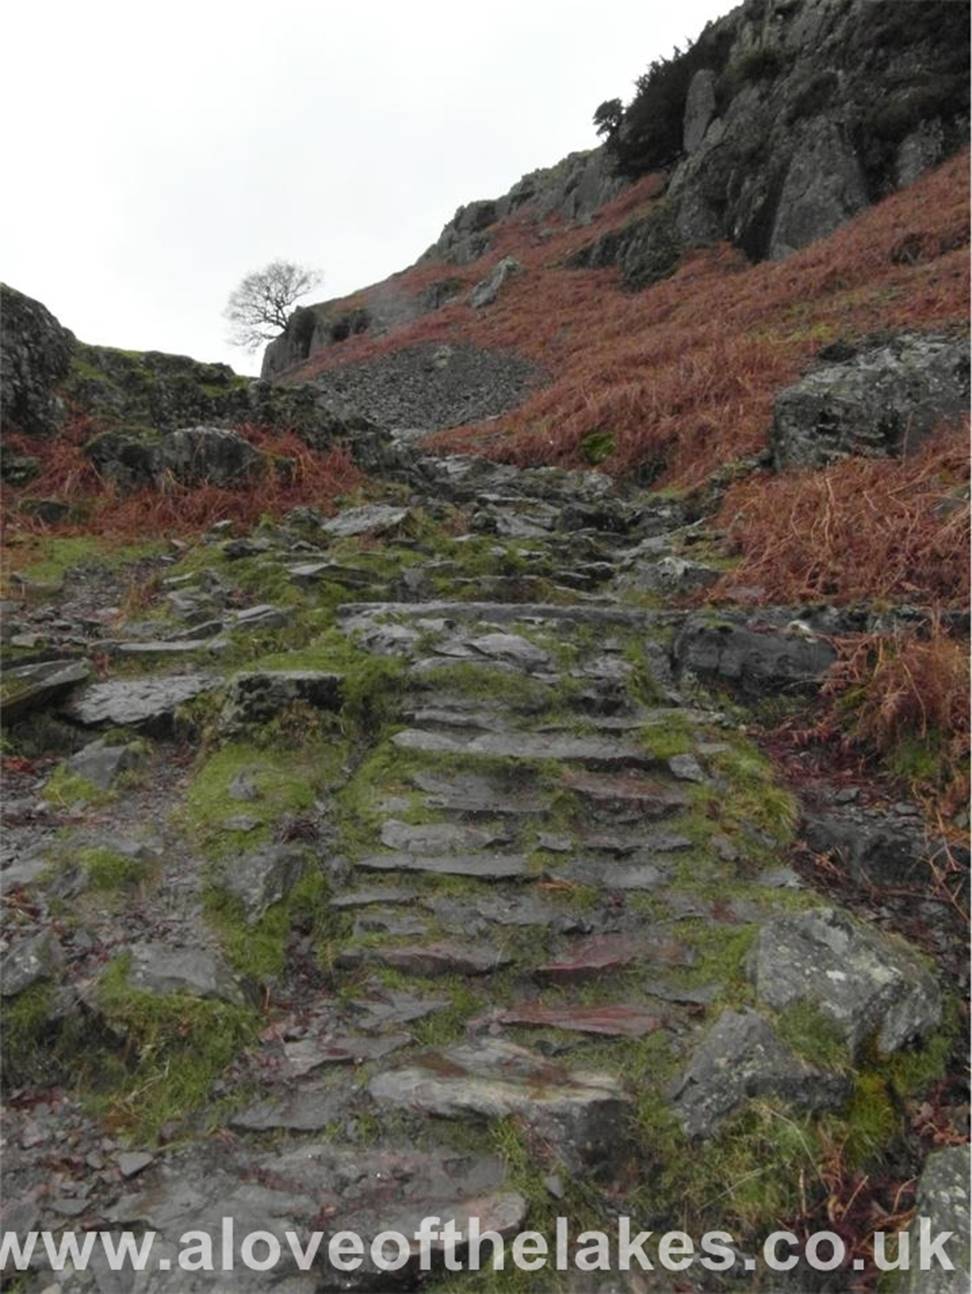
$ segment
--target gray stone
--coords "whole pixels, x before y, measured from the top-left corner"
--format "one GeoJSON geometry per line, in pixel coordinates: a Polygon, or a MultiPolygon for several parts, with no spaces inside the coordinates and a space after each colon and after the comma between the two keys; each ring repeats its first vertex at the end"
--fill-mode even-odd
{"type": "Polygon", "coordinates": [[[0,960],[0,995],[7,997],[16,996],[40,981],[49,978],[61,959],[60,946],[50,934],[44,932],[13,943],[0,960]]]}
{"type": "Polygon", "coordinates": [[[548,803],[547,796],[519,785],[514,787],[501,780],[483,774],[447,773],[422,770],[412,774],[411,780],[415,786],[427,793],[426,807],[472,814],[507,815],[531,815],[543,812],[548,803]]]}
{"type": "Polygon", "coordinates": [[[452,974],[470,976],[490,974],[511,963],[511,956],[491,944],[471,941],[456,942],[441,940],[414,945],[380,945],[363,948],[347,948],[338,954],[337,963],[340,967],[352,968],[362,964],[384,966],[407,973],[428,977],[452,974]]]}
{"type": "Polygon", "coordinates": [[[704,771],[696,758],[690,754],[672,756],[667,762],[669,769],[673,775],[680,780],[696,783],[704,783],[707,779],[704,771]]]}
{"type": "Polygon", "coordinates": [[[396,937],[413,937],[427,934],[429,925],[428,920],[413,915],[405,914],[394,908],[387,910],[371,906],[355,919],[352,934],[352,938],[381,934],[396,937]]]}
{"type": "Polygon", "coordinates": [[[823,908],[776,919],[762,927],[753,950],[750,969],[758,998],[780,1012],[800,1003],[815,1007],[838,1027],[855,1056],[874,1039],[881,1052],[888,1055],[926,1036],[938,1026],[941,1018],[941,997],[937,983],[916,952],[903,942],[865,927],[839,909],[823,908]]]}
{"type": "Polygon", "coordinates": [[[716,113],[716,76],[709,68],[703,68],[696,72],[689,85],[686,101],[683,129],[683,148],[686,155],[694,152],[702,142],[709,125],[716,113]]]}
{"type": "Polygon", "coordinates": [[[793,155],[782,187],[769,247],[769,257],[779,259],[829,233],[869,203],[865,178],[854,150],[835,124],[826,121],[807,134],[793,155]]]}
{"type": "Polygon", "coordinates": [[[967,1144],[933,1151],[928,1157],[918,1182],[915,1217],[910,1229],[911,1264],[897,1287],[904,1294],[967,1294],[971,1284],[972,1260],[969,1230],[970,1202],[970,1149],[967,1144]],[[934,1262],[930,1270],[922,1271],[918,1262],[923,1231],[933,1237],[949,1231],[953,1235],[943,1247],[954,1270],[947,1271],[934,1262]]]}
{"type": "Polygon", "coordinates": [[[293,618],[293,609],[285,607],[278,607],[271,604],[260,604],[236,612],[233,618],[234,626],[241,628],[259,628],[263,629],[285,627],[293,618]]]}
{"type": "Polygon", "coordinates": [[[413,752],[491,758],[497,757],[527,760],[561,760],[581,763],[595,768],[638,767],[651,767],[654,761],[646,750],[636,745],[594,737],[558,736],[527,732],[506,732],[477,734],[464,741],[452,736],[415,729],[404,729],[392,738],[393,744],[400,749],[413,752]]]}
{"type": "Polygon", "coordinates": [[[347,537],[363,534],[385,534],[400,527],[410,515],[408,508],[377,504],[369,504],[363,506],[342,511],[337,516],[325,523],[322,530],[334,537],[347,537]]]}
{"type": "Polygon", "coordinates": [[[284,899],[301,879],[308,864],[307,853],[298,846],[272,844],[240,859],[224,863],[221,874],[221,887],[241,904],[247,924],[252,924],[258,921],[272,905],[284,899]]]}
{"type": "Polygon", "coordinates": [[[508,280],[521,271],[522,267],[516,259],[508,256],[500,260],[493,268],[487,277],[476,284],[469,295],[469,304],[477,309],[492,305],[496,300],[508,280]]]}
{"type": "Polygon", "coordinates": [[[273,1131],[313,1132],[324,1129],[344,1115],[350,1101],[351,1093],[343,1086],[321,1085],[259,1100],[230,1117],[229,1124],[233,1129],[252,1132],[273,1131]]]}
{"type": "Polygon", "coordinates": [[[5,669],[0,694],[0,704],[3,721],[9,723],[61,696],[86,680],[90,674],[90,667],[86,661],[61,660],[33,663],[5,669]]]}
{"type": "Polygon", "coordinates": [[[712,585],[720,578],[721,572],[709,566],[674,555],[669,555],[654,561],[634,563],[619,579],[618,584],[620,589],[673,596],[681,596],[712,585]]]}
{"type": "Polygon", "coordinates": [[[16,430],[27,436],[47,436],[55,433],[63,420],[65,412],[64,404],[54,393],[54,389],[68,372],[75,339],[41,303],[4,284],[0,288],[0,386],[3,392],[3,419],[5,429],[16,430]]]}
{"type": "Polygon", "coordinates": [[[356,1037],[349,1035],[336,1035],[328,1037],[308,1037],[283,1044],[283,1051],[289,1071],[294,1077],[299,1078],[329,1065],[359,1064],[380,1059],[409,1044],[412,1040],[408,1033],[375,1037],[356,1037]]]}
{"type": "Polygon", "coordinates": [[[849,1097],[853,1086],[846,1077],[816,1069],[783,1045],[767,1021],[755,1012],[726,1010],[697,1048],[689,1064],[670,1092],[674,1109],[687,1135],[694,1138],[712,1136],[724,1119],[751,1098],[775,1096],[811,1110],[838,1109],[849,1097]]]}
{"type": "Polygon", "coordinates": [[[163,734],[171,731],[176,713],[181,705],[204,692],[213,690],[221,685],[222,679],[217,675],[206,673],[115,680],[91,685],[61,707],[66,716],[85,727],[129,726],[155,734],[163,734]]]}
{"type": "Polygon", "coordinates": [[[527,879],[532,874],[529,862],[525,856],[486,853],[421,855],[409,853],[390,852],[366,857],[358,861],[357,866],[367,871],[420,872],[441,875],[466,876],[486,880],[527,879]]]}
{"type": "Polygon", "coordinates": [[[158,943],[139,943],[130,948],[131,957],[128,980],[131,987],[161,994],[184,993],[201,998],[222,1000],[237,1005],[244,1005],[245,997],[237,981],[228,967],[220,958],[202,949],[174,948],[158,943]]]}
{"type": "Polygon", "coordinates": [[[914,451],[941,420],[960,418],[968,410],[970,393],[968,344],[965,339],[946,336],[903,333],[892,340],[852,349],[848,359],[816,368],[777,396],[771,433],[771,444],[777,468],[823,466],[850,455],[872,456],[901,455],[914,451]]]}
{"type": "Polygon", "coordinates": [[[845,801],[828,810],[805,811],[803,822],[803,836],[808,846],[817,854],[833,854],[854,879],[876,887],[920,883],[927,875],[930,866],[947,866],[950,859],[960,866],[969,866],[968,846],[930,833],[922,820],[907,811],[859,806],[845,801]]]}
{"type": "Polygon", "coordinates": [[[631,1103],[615,1076],[600,1072],[567,1070],[520,1046],[496,1039],[483,1039],[420,1055],[404,1068],[388,1070],[372,1078],[367,1090],[379,1104],[443,1118],[496,1120],[515,1116],[558,1149],[567,1167],[573,1171],[609,1172],[620,1168],[627,1142],[626,1117],[631,1103]]]}
{"type": "Polygon", "coordinates": [[[468,640],[468,645],[483,655],[522,667],[528,670],[544,668],[551,664],[550,655],[527,639],[515,634],[496,632],[468,640]]]}
{"type": "Polygon", "coordinates": [[[170,473],[180,484],[191,485],[206,483],[221,486],[231,486],[244,483],[254,475],[264,461],[263,456],[239,434],[228,429],[212,426],[193,426],[172,431],[162,437],[158,447],[158,465],[160,473],[170,473]]]}
{"type": "Polygon", "coordinates": [[[404,887],[386,886],[374,886],[361,888],[333,896],[329,901],[329,906],[337,910],[365,907],[375,904],[410,903],[418,896],[418,890],[404,887]]]}
{"type": "Polygon", "coordinates": [[[299,703],[321,710],[336,711],[340,709],[343,695],[343,675],[317,670],[265,670],[237,674],[229,683],[220,720],[220,726],[227,730],[248,724],[267,722],[288,706],[299,703]]]}
{"type": "Polygon", "coordinates": [[[510,837],[509,831],[501,827],[491,828],[451,823],[430,823],[413,825],[392,819],[384,823],[381,830],[381,843],[390,849],[422,854],[469,853],[496,844],[507,843],[510,837]]]}
{"type": "Polygon", "coordinates": [[[137,745],[107,745],[102,739],[89,744],[66,761],[69,770],[102,790],[109,789],[121,773],[136,769],[145,762],[145,752],[137,745]]]}
{"type": "Polygon", "coordinates": [[[139,1151],[121,1153],[116,1160],[119,1171],[124,1178],[130,1178],[135,1176],[151,1165],[155,1160],[154,1155],[148,1152],[139,1151]]]}
{"type": "Polygon", "coordinates": [[[693,616],[687,620],[673,643],[673,654],[679,668],[729,685],[747,697],[812,691],[836,659],[836,652],[829,642],[795,627],[781,631],[761,624],[755,619],[743,624],[728,618],[716,621],[706,616],[693,616]]]}

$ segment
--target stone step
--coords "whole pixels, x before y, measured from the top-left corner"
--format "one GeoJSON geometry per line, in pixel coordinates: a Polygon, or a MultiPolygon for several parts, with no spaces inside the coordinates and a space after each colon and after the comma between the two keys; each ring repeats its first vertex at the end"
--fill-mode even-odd
{"type": "Polygon", "coordinates": [[[549,736],[530,732],[493,732],[473,735],[465,738],[417,729],[405,729],[392,736],[392,742],[398,749],[415,753],[487,759],[494,758],[533,761],[553,760],[580,764],[596,769],[657,768],[657,761],[647,750],[630,742],[614,741],[600,737],[549,736]]]}
{"type": "Polygon", "coordinates": [[[354,621],[366,622],[382,614],[408,619],[433,617],[463,621],[478,620],[508,623],[515,621],[548,621],[584,624],[629,626],[639,628],[680,625],[689,613],[680,611],[635,609],[606,605],[563,605],[548,603],[516,603],[442,600],[412,603],[398,602],[344,603],[337,608],[338,617],[347,622],[346,628],[354,628],[354,621]]]}
{"type": "Polygon", "coordinates": [[[380,945],[344,948],[337,956],[336,965],[341,969],[355,969],[362,966],[382,966],[395,970],[424,977],[434,977],[446,975],[477,976],[490,974],[510,964],[512,959],[509,954],[487,942],[442,940],[410,945],[380,945]]]}
{"type": "Polygon", "coordinates": [[[485,853],[428,855],[403,852],[388,852],[359,859],[356,866],[367,871],[390,872],[414,872],[442,875],[464,876],[484,880],[525,880],[536,874],[525,856],[485,853]]]}

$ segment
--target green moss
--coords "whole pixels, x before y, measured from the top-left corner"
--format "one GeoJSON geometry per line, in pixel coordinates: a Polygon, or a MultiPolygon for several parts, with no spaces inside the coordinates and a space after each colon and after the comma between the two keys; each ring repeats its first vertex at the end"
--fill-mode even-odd
{"type": "Polygon", "coordinates": [[[0,1030],[0,1057],[5,1085],[16,1086],[51,1077],[54,1058],[50,1045],[54,1029],[51,1022],[54,990],[50,982],[42,981],[32,985],[4,1005],[2,1030],[0,1030]]]}
{"type": "Polygon", "coordinates": [[[813,1064],[837,1071],[843,1071],[851,1068],[851,1055],[846,1041],[837,1024],[812,1003],[801,1002],[793,1005],[777,1017],[776,1028],[778,1035],[798,1053],[813,1064]]]}
{"type": "Polygon", "coordinates": [[[712,756],[712,766],[728,784],[719,799],[720,811],[724,824],[730,828],[754,829],[768,834],[780,846],[791,843],[798,817],[797,805],[792,793],[776,783],[772,765],[750,742],[738,737],[727,738],[730,749],[712,756]]]}
{"type": "Polygon", "coordinates": [[[337,924],[328,905],[328,887],[323,873],[309,860],[307,871],[286,897],[270,907],[258,921],[251,923],[247,921],[240,901],[215,884],[207,891],[205,903],[207,917],[218,933],[227,958],[236,970],[260,982],[271,981],[280,977],[285,969],[288,939],[296,925],[313,936],[323,960],[329,960],[329,941],[336,932],[337,924]]]}
{"type": "Polygon", "coordinates": [[[615,438],[611,432],[592,432],[582,439],[578,448],[588,464],[594,466],[602,462],[609,457],[615,451],[615,438]]]}
{"type": "Polygon", "coordinates": [[[121,544],[97,535],[79,536],[47,536],[34,542],[25,550],[27,563],[19,567],[20,573],[33,583],[55,586],[59,586],[68,572],[75,567],[95,564],[103,568],[114,569],[137,560],[157,555],[165,551],[165,543],[160,540],[150,540],[135,544],[121,544]]]}
{"type": "Polygon", "coordinates": [[[46,783],[43,792],[46,799],[55,804],[64,807],[105,804],[113,798],[112,792],[100,789],[87,779],[62,764],[56,768],[46,783]]]}
{"type": "Polygon", "coordinates": [[[691,752],[696,729],[682,713],[673,710],[672,712],[651,720],[642,730],[641,736],[642,741],[653,757],[660,761],[665,761],[673,757],[691,752]]]}
{"type": "Polygon", "coordinates": [[[125,955],[109,964],[96,987],[98,1006],[110,1028],[126,1039],[123,1056],[99,1063],[90,1076],[96,1088],[96,1103],[141,1142],[154,1139],[163,1125],[184,1117],[204,1102],[216,1077],[254,1036],[258,1019],[254,1011],[217,1001],[199,999],[183,993],[157,994],[132,988],[128,981],[129,960],[125,955]]]}
{"type": "Polygon", "coordinates": [[[292,750],[265,749],[244,742],[232,742],[206,757],[189,787],[180,817],[193,838],[211,857],[218,857],[252,848],[268,839],[272,825],[284,815],[306,813],[314,807],[317,789],[327,777],[328,765],[324,751],[317,760],[313,748],[292,750]],[[230,785],[242,773],[254,783],[258,799],[242,801],[229,795],[230,785]],[[235,830],[224,825],[228,818],[241,815],[258,820],[258,827],[249,831],[235,830]]]}
{"type": "Polygon", "coordinates": [[[101,891],[113,891],[134,885],[145,878],[146,866],[136,859],[120,853],[108,847],[81,848],[77,856],[93,889],[101,891]]]}

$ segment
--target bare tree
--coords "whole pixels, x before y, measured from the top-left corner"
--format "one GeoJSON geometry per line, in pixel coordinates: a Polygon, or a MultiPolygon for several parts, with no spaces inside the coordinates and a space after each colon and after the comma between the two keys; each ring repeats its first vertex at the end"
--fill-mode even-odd
{"type": "Polygon", "coordinates": [[[252,353],[266,342],[272,340],[283,331],[296,302],[322,280],[320,272],[310,267],[275,259],[262,268],[246,275],[230,295],[224,314],[231,326],[230,344],[252,353]]]}

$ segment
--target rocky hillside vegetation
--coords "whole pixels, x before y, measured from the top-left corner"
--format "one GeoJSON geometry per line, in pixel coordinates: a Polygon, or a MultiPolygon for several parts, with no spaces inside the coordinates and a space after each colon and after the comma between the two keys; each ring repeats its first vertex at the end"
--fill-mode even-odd
{"type": "MultiPolygon", "coordinates": [[[[680,55],[649,68],[629,105],[602,104],[605,143],[460,209],[416,265],[354,296],[297,310],[254,381],[188,357],[87,346],[28,295],[2,286],[3,668],[2,1081],[5,1104],[4,1228],[156,1232],[161,1255],[188,1229],[354,1230],[366,1237],[433,1215],[498,1231],[606,1228],[732,1232],[736,1263],[720,1275],[693,1265],[676,1276],[501,1273],[299,1271],[235,1272],[233,1289],[616,1292],[881,1291],[873,1230],[950,1229],[957,1274],[898,1276],[897,1291],[965,1290],[968,1159],[968,197],[967,4],[747,0],[680,55]],[[801,1265],[769,1286],[749,1262],[774,1229],[836,1232],[847,1251],[828,1276],[801,1265]]],[[[40,1256],[30,1271],[0,1277],[16,1294],[186,1293],[183,1271],[124,1286],[104,1271],[51,1273],[40,1256]]]]}

